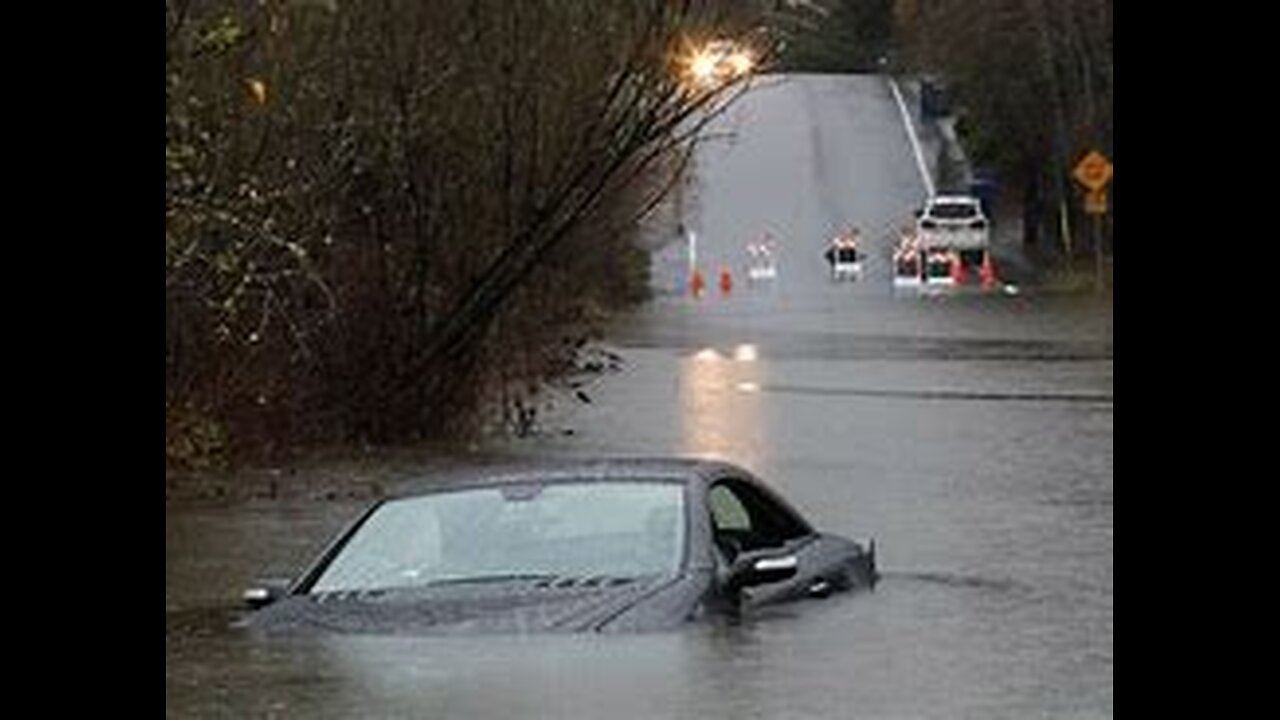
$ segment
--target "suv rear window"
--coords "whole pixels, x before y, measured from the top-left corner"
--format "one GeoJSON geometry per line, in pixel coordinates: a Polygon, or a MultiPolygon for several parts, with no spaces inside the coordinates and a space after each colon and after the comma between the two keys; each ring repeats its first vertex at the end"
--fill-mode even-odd
{"type": "Polygon", "coordinates": [[[977,208],[975,205],[962,203],[941,203],[930,206],[928,213],[929,217],[944,219],[962,219],[973,218],[977,216],[977,208]]]}

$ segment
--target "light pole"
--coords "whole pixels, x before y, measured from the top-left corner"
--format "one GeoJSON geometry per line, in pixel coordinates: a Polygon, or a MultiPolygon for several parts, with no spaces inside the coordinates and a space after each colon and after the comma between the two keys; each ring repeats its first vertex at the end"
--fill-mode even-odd
{"type": "MultiPolygon", "coordinates": [[[[749,76],[756,68],[757,61],[754,53],[746,44],[722,38],[712,40],[699,46],[686,42],[684,50],[675,60],[680,70],[679,80],[686,92],[698,96],[721,92],[733,83],[749,76]]],[[[679,178],[676,187],[675,209],[677,217],[677,232],[686,236],[689,285],[695,297],[699,296],[702,289],[703,280],[697,268],[697,233],[687,228],[684,222],[684,178],[679,178]]]]}

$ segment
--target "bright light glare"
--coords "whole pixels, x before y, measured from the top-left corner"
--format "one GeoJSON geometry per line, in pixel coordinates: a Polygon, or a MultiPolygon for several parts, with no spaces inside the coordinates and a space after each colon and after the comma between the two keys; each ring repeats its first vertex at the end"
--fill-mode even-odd
{"type": "Polygon", "coordinates": [[[731,40],[716,40],[696,49],[691,49],[686,61],[688,74],[694,82],[706,86],[729,81],[746,75],[753,71],[755,63],[749,51],[735,46],[731,40]]]}
{"type": "Polygon", "coordinates": [[[708,54],[704,53],[700,53],[695,55],[691,63],[691,72],[697,79],[705,81],[714,78],[716,67],[716,60],[708,54]]]}

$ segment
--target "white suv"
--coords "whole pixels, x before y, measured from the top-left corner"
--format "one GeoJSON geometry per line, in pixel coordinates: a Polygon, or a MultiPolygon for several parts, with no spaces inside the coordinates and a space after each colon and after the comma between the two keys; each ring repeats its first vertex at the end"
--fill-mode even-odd
{"type": "Polygon", "coordinates": [[[917,218],[917,227],[920,246],[925,249],[946,248],[957,250],[986,250],[989,243],[989,223],[977,198],[956,195],[952,196],[936,196],[929,199],[917,218]]]}

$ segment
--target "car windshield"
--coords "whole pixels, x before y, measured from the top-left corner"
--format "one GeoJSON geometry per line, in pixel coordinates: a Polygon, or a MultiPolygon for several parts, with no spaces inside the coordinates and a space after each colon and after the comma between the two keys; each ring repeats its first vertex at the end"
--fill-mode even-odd
{"type": "Polygon", "coordinates": [[[433,494],[384,502],[365,520],[311,587],[312,593],[535,577],[601,577],[627,578],[676,573],[683,557],[685,530],[682,484],[658,481],[614,482],[610,481],[512,485],[433,494]]]}
{"type": "Polygon", "coordinates": [[[977,217],[977,206],[967,203],[938,203],[932,205],[928,213],[930,217],[941,219],[965,219],[977,217]]]}
{"type": "Polygon", "coordinates": [[[857,261],[857,253],[855,249],[851,248],[841,248],[837,253],[838,261],[842,263],[852,263],[857,261]]]}

